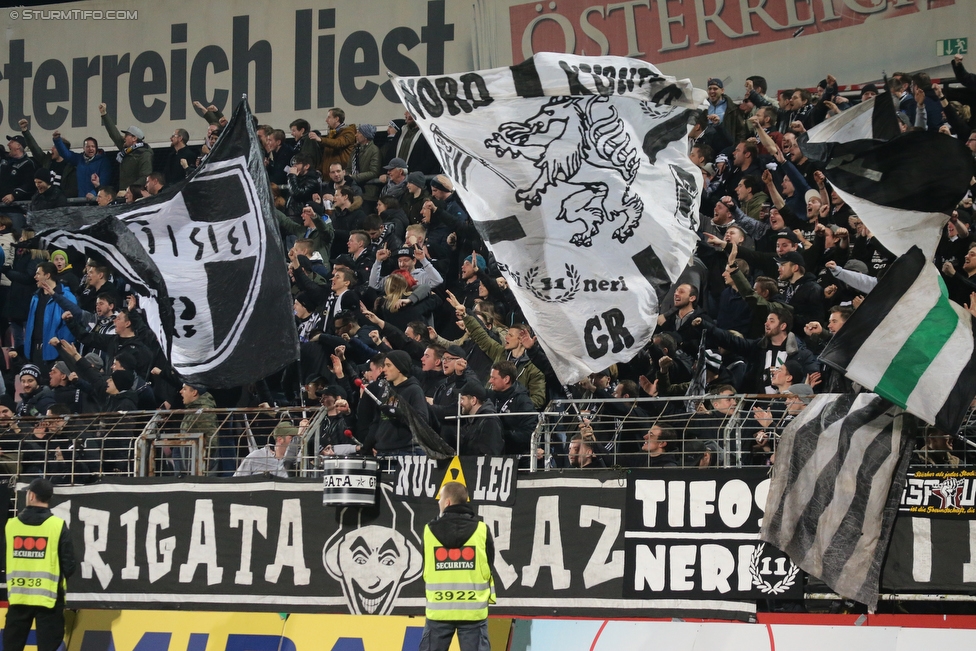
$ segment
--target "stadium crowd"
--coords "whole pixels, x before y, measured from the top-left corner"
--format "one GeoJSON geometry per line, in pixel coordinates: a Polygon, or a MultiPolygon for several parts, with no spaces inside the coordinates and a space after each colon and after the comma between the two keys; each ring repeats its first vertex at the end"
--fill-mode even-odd
{"type": "MultiPolygon", "coordinates": [[[[227,122],[216,107],[194,104],[208,124],[202,147],[191,146],[187,130],[175,129],[166,151],[153,151],[137,124],[120,132],[103,104],[99,107],[107,134],[119,153],[104,152],[93,134],[78,152],[55,131],[46,150],[23,119],[20,134],[8,137],[0,168],[0,240],[4,259],[0,299],[6,358],[0,390],[0,444],[6,469],[36,475],[69,456],[90,461],[90,475],[133,462],[125,453],[91,463],[94,444],[104,447],[105,429],[85,428],[84,436],[68,437],[72,414],[193,409],[171,424],[172,431],[202,432],[212,447],[217,441],[216,408],[320,405],[326,412],[317,439],[322,457],[354,444],[362,454],[419,454],[402,403],[421,421],[453,443],[459,437],[461,454],[543,454],[530,448],[539,413],[552,400],[577,399],[556,424],[559,443],[546,463],[576,467],[715,465],[723,453],[741,454],[747,463],[769,464],[776,437],[817,393],[852,390],[850,381],[818,361],[817,355],[851,315],[895,258],[833,191],[819,166],[805,157],[800,145],[805,131],[879,92],[871,83],[850,99],[830,75],[815,89],[787,89],[772,96],[762,76],[752,76],[737,100],[718,78],[707,80],[708,104],[689,134],[688,153],[705,178],[700,242],[690,268],[663,307],[653,342],[632,359],[564,388],[454,189],[409,113],[383,127],[353,123],[341,108],[331,108],[320,131],[301,118],[284,128],[257,125],[288,261],[301,359],[256,384],[226,391],[185,382],[170,367],[132,294],[104,261],[39,247],[31,229],[30,212],[68,205],[68,199],[104,206],[163,194],[205,161],[227,122]],[[640,398],[712,394],[701,404],[640,398]],[[766,394],[780,397],[746,406],[740,394],[766,394]],[[457,426],[450,416],[478,415],[457,426]]],[[[903,129],[939,130],[961,140],[976,154],[976,77],[955,57],[955,85],[942,87],[924,74],[894,73],[887,82],[903,129]]],[[[935,258],[953,299],[968,306],[976,289],[976,246],[972,192],[961,200],[946,227],[935,258]]],[[[252,450],[241,472],[286,472],[302,427],[267,427],[275,443],[252,450]]],[[[959,465],[966,452],[952,449],[955,432],[929,432],[916,455],[920,463],[959,465]]],[[[230,475],[247,449],[236,450],[220,463],[210,460],[211,471],[230,475]]],[[[187,471],[176,447],[168,460],[171,472],[187,471]]]]}

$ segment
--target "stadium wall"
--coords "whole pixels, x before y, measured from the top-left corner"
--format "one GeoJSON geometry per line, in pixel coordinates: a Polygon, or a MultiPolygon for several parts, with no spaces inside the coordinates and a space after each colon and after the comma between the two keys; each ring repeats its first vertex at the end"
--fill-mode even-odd
{"type": "Polygon", "coordinates": [[[76,144],[89,135],[103,136],[97,106],[103,100],[121,128],[133,122],[142,125],[151,143],[166,143],[175,128],[186,128],[197,141],[204,127],[191,102],[213,103],[226,113],[245,92],[258,119],[281,129],[297,118],[306,118],[314,128],[323,128],[327,109],[343,106],[351,122],[383,124],[403,113],[386,73],[435,75],[515,63],[540,50],[631,56],[659,65],[664,72],[703,85],[709,76],[724,78],[729,95],[739,97],[746,75],[765,75],[772,89],[814,85],[829,72],[844,86],[878,80],[883,72],[928,70],[936,76],[949,73],[945,40],[976,38],[971,2],[958,0],[782,0],[726,2],[722,0],[631,0],[613,3],[573,0],[525,3],[511,0],[401,0],[393,12],[384,0],[339,0],[326,6],[299,0],[257,3],[240,0],[200,3],[187,0],[96,0],[30,8],[3,9],[5,43],[1,43],[0,118],[13,133],[20,118],[31,117],[33,130],[58,131],[76,144]]]}

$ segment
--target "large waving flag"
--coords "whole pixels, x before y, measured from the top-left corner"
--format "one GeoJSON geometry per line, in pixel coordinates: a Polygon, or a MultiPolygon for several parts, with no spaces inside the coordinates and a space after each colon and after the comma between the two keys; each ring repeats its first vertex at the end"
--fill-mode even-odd
{"type": "Polygon", "coordinates": [[[976,393],[976,360],[972,317],[968,311],[948,298],[948,291],[939,272],[918,247],[914,247],[891,265],[876,287],[832,339],[819,359],[845,373],[847,377],[949,434],[957,432],[976,393]]]}
{"type": "Polygon", "coordinates": [[[877,395],[867,394],[852,395],[819,394],[790,425],[780,439],[759,538],[786,552],[794,563],[844,596],[876,608],[882,566],[906,478],[906,471],[918,432],[913,418],[877,395]]]}
{"type": "Polygon", "coordinates": [[[913,246],[919,246],[930,260],[933,256],[950,213],[965,194],[976,171],[972,154],[958,139],[934,132],[916,131],[901,134],[890,94],[885,92],[826,121],[806,133],[800,147],[809,158],[826,163],[824,173],[832,187],[887,249],[896,255],[903,255],[913,246]]]}
{"type": "Polygon", "coordinates": [[[543,52],[513,67],[434,77],[393,78],[395,88],[427,138],[496,259],[562,382],[569,383],[611,364],[631,359],[648,341],[654,329],[660,299],[688,263],[696,241],[702,176],[686,156],[686,137],[695,109],[705,98],[686,81],[665,76],[647,62],[617,57],[584,57],[543,52]]]}
{"type": "Polygon", "coordinates": [[[138,293],[148,321],[176,370],[186,379],[217,388],[240,386],[263,378],[298,358],[298,340],[293,318],[284,253],[273,214],[270,193],[259,144],[247,102],[243,100],[204,164],[187,179],[155,197],[124,206],[73,208],[40,211],[31,216],[32,225],[48,244],[61,248],[70,247],[108,262],[138,293]]]}

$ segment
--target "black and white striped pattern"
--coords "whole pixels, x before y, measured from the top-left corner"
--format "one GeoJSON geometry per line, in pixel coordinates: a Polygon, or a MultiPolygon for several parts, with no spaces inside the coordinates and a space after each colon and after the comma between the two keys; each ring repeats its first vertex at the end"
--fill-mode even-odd
{"type": "Polygon", "coordinates": [[[914,418],[877,395],[871,394],[849,395],[823,394],[818,396],[786,430],[779,445],[760,538],[784,551],[803,570],[820,578],[839,594],[866,604],[873,609],[877,603],[880,573],[905,479],[905,474],[912,450],[916,427],[914,418]]]}

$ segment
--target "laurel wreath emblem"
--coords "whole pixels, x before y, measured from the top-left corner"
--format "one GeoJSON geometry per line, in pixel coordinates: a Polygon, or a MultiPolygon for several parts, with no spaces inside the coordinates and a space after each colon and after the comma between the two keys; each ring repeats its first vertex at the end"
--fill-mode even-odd
{"type": "Polygon", "coordinates": [[[574,299],[580,288],[580,275],[573,264],[565,264],[566,275],[569,280],[569,287],[560,293],[555,295],[549,295],[546,291],[551,291],[535,285],[532,282],[539,276],[539,267],[533,267],[526,272],[524,280],[525,286],[536,298],[543,301],[553,303],[565,303],[574,299]]]}
{"type": "Polygon", "coordinates": [[[498,267],[509,276],[516,285],[530,291],[537,299],[551,303],[565,303],[573,300],[579,291],[581,278],[579,273],[574,264],[565,264],[566,276],[569,280],[569,286],[559,294],[551,295],[552,288],[548,290],[534,283],[540,275],[538,266],[531,268],[523,275],[498,262],[498,267]]]}
{"type": "Polygon", "coordinates": [[[759,589],[763,594],[778,595],[784,593],[794,585],[800,569],[796,564],[790,561],[790,567],[787,571],[786,575],[778,582],[774,584],[767,582],[759,573],[759,562],[763,556],[763,552],[765,547],[765,543],[761,543],[752,554],[749,569],[753,585],[759,589]]]}

